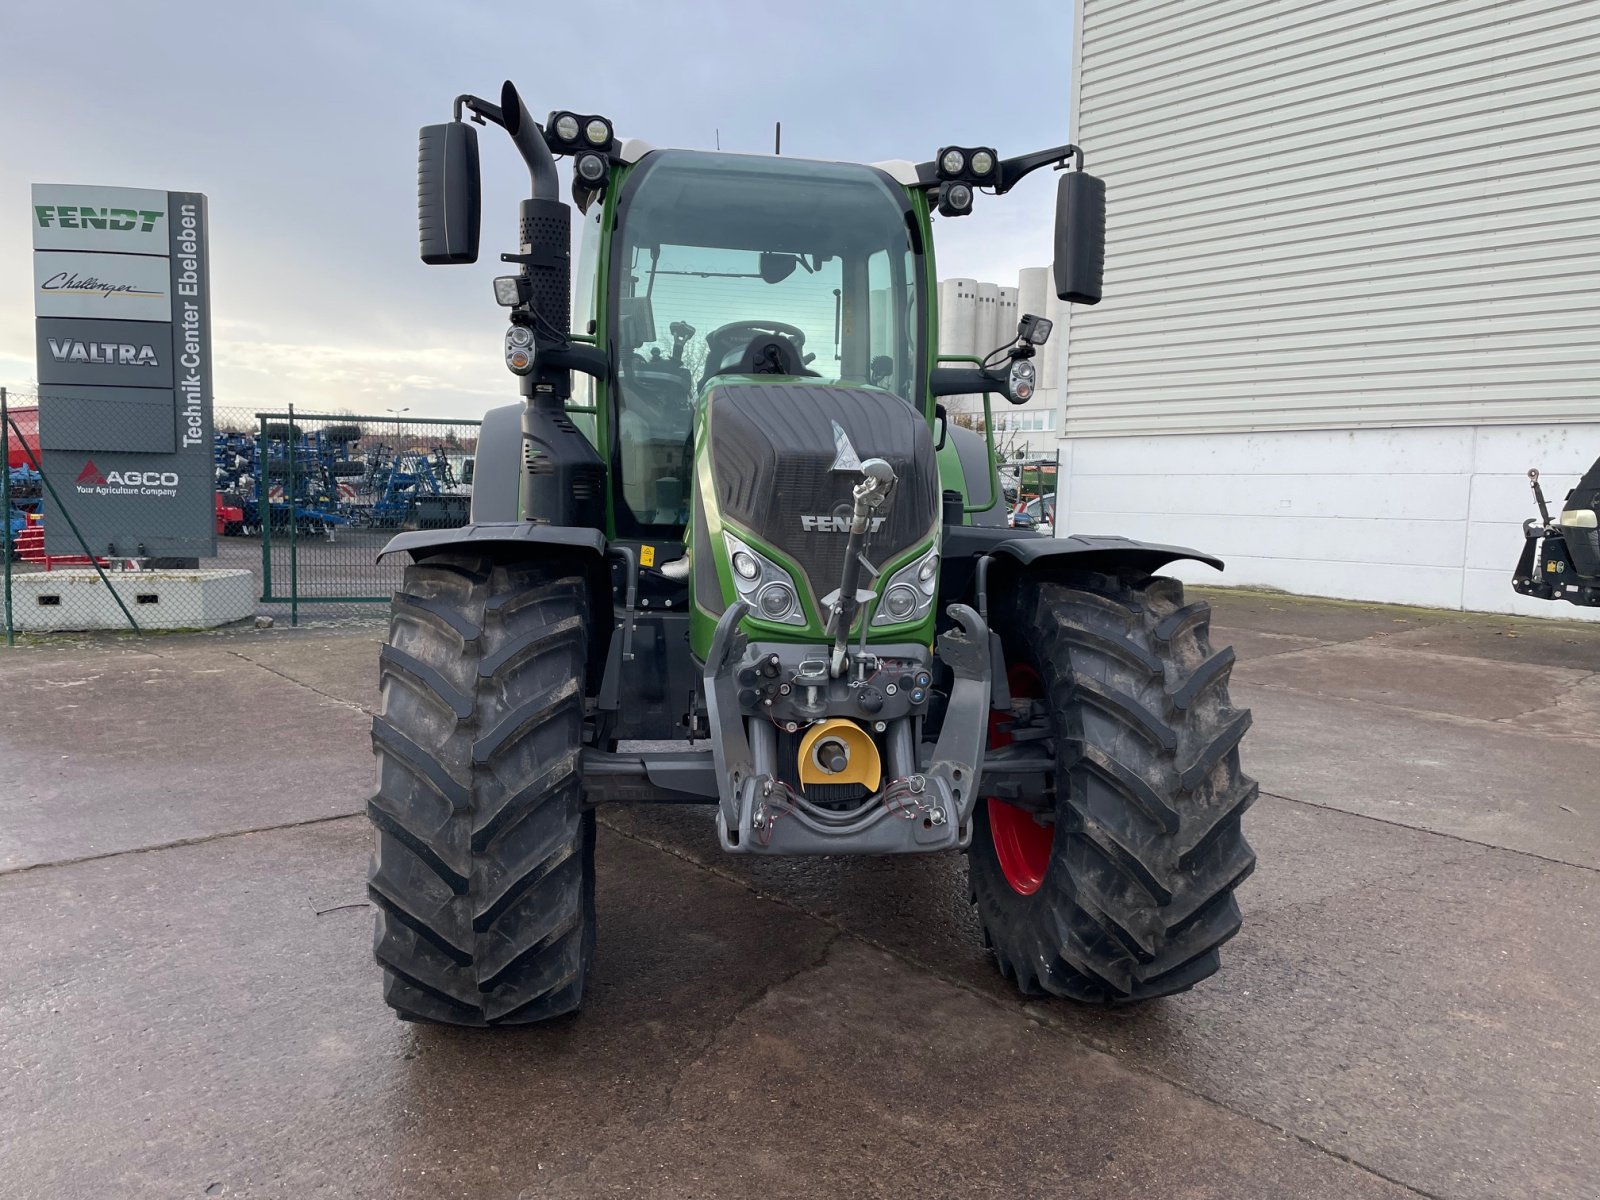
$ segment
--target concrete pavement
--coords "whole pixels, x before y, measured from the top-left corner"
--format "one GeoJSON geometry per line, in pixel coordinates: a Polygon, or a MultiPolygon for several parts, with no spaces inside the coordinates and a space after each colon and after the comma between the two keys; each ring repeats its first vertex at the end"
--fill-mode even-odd
{"type": "Polygon", "coordinates": [[[1256,711],[1245,762],[1266,793],[1246,821],[1261,867],[1241,891],[1245,930],[1225,949],[1223,972],[1189,994],[1122,1013],[1017,998],[982,955],[959,858],[753,861],[721,855],[703,809],[629,809],[602,814],[597,973],[585,1013],[547,1028],[489,1035],[403,1025],[380,1004],[363,883],[369,833],[358,812],[372,778],[366,740],[376,626],[62,643],[0,655],[0,754],[10,779],[0,811],[0,1197],[126,1196],[1046,1195],[1600,1197],[1600,926],[1600,629],[1236,593],[1216,593],[1218,640],[1238,646],[1235,698],[1256,711]]]}

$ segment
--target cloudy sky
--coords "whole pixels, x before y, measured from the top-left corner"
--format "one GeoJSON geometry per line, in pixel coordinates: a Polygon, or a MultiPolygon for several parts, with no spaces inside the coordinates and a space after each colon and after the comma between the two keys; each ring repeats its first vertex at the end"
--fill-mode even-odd
{"type": "MultiPolygon", "coordinates": [[[[847,160],[930,159],[940,144],[993,144],[1005,155],[1067,141],[1072,6],[1059,0],[1025,0],[982,13],[958,0],[743,0],[592,0],[567,4],[400,0],[208,5],[75,0],[70,6],[6,3],[0,13],[0,113],[0,384],[31,388],[34,357],[28,205],[30,183],[81,183],[202,191],[211,201],[217,404],[380,411],[396,405],[445,416],[473,416],[515,392],[500,360],[503,323],[489,289],[500,249],[513,249],[516,206],[527,176],[504,135],[483,130],[485,222],[479,265],[427,268],[417,259],[414,172],[416,127],[447,119],[456,93],[496,96],[502,79],[514,78],[536,116],[558,107],[609,114],[621,133],[661,146],[710,147],[719,129],[723,149],[769,152],[774,120],[782,120],[786,154],[847,160]]],[[[1020,267],[1048,263],[1053,177],[1046,172],[938,230],[939,272],[1012,284],[1020,267]]]]}

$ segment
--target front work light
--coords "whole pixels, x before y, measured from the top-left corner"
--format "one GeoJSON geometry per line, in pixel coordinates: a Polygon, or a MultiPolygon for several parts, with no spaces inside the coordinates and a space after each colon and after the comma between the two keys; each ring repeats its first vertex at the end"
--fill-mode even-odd
{"type": "Polygon", "coordinates": [[[597,147],[607,146],[612,141],[612,131],[610,125],[602,118],[595,117],[589,119],[584,128],[584,136],[590,144],[597,147]]]}
{"type": "Polygon", "coordinates": [[[572,113],[560,113],[552,124],[556,136],[563,142],[572,143],[577,141],[580,131],[579,119],[572,113]]]}
{"type": "Polygon", "coordinates": [[[987,177],[993,172],[996,160],[992,151],[980,148],[974,151],[971,156],[970,162],[972,174],[977,177],[987,177]]]}
{"type": "Polygon", "coordinates": [[[605,178],[607,168],[606,159],[602,155],[595,153],[585,153],[578,156],[575,166],[576,173],[586,184],[595,185],[605,178]]]}
{"type": "Polygon", "coordinates": [[[966,155],[958,148],[951,148],[941,151],[939,159],[939,168],[942,175],[952,178],[961,176],[966,166],[966,155]]]}
{"type": "Polygon", "coordinates": [[[1053,329],[1053,321],[1033,314],[1025,314],[1018,323],[1018,339],[1033,345],[1042,345],[1047,342],[1053,329]]]}
{"type": "Polygon", "coordinates": [[[940,185],[937,201],[937,210],[941,216],[951,217],[965,215],[971,211],[973,194],[971,187],[966,184],[957,182],[947,182],[940,185]]]}
{"type": "Polygon", "coordinates": [[[516,276],[495,277],[493,282],[495,299],[497,304],[504,307],[515,307],[522,301],[520,277],[516,276]]]}

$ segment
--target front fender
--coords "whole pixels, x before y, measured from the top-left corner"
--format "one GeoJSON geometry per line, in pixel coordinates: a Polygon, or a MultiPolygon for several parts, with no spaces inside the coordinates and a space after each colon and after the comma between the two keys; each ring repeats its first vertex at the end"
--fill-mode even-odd
{"type": "Polygon", "coordinates": [[[1144,542],[1119,536],[1073,535],[1058,538],[1002,527],[946,525],[943,535],[940,610],[952,602],[976,597],[975,573],[978,560],[987,555],[994,559],[988,585],[989,595],[1025,571],[1054,565],[1107,574],[1130,569],[1153,574],[1171,562],[1188,559],[1222,570],[1225,566],[1220,559],[1189,548],[1144,542]]]}
{"type": "Polygon", "coordinates": [[[606,541],[602,532],[593,528],[543,525],[525,521],[509,522],[478,522],[455,528],[419,530],[398,534],[379,552],[378,559],[400,552],[409,552],[415,560],[431,554],[452,549],[497,549],[533,556],[543,549],[588,553],[599,559],[605,555],[606,541]]]}
{"type": "Polygon", "coordinates": [[[1005,530],[1010,536],[996,543],[989,553],[1010,556],[1025,568],[1046,561],[1061,561],[1090,570],[1109,573],[1123,567],[1132,567],[1153,573],[1173,561],[1188,559],[1204,563],[1220,571],[1224,569],[1223,560],[1189,548],[1149,543],[1114,535],[1069,535],[1065,537],[1020,534],[1014,530],[1005,530]]]}

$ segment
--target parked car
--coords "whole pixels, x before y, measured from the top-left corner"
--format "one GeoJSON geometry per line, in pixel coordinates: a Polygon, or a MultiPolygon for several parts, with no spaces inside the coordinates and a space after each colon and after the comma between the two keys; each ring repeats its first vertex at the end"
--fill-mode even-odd
{"type": "Polygon", "coordinates": [[[1023,503],[1019,503],[1009,516],[1009,523],[1013,528],[1034,530],[1049,535],[1053,535],[1055,516],[1055,494],[1043,497],[1035,497],[1023,503]]]}

